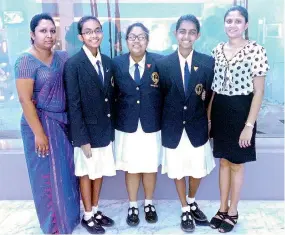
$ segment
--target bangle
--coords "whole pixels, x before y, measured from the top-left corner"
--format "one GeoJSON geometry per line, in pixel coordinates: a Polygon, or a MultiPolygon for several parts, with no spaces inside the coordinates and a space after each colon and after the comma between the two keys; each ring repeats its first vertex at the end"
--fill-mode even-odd
{"type": "Polygon", "coordinates": [[[246,126],[253,128],[254,128],[254,125],[249,122],[246,122],[245,125],[246,126]]]}
{"type": "Polygon", "coordinates": [[[208,124],[212,123],[211,122],[211,120],[208,120],[208,124]]]}

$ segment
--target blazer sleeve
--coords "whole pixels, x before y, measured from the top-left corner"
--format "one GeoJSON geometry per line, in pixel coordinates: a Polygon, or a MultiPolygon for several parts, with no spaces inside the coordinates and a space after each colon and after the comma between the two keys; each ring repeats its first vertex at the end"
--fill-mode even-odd
{"type": "Polygon", "coordinates": [[[67,111],[70,123],[69,127],[72,140],[74,146],[79,147],[82,145],[90,143],[90,141],[86,125],[82,116],[81,101],[80,90],[78,80],[78,74],[76,66],[75,66],[67,62],[65,63],[63,76],[66,94],[67,107],[67,111]]]}

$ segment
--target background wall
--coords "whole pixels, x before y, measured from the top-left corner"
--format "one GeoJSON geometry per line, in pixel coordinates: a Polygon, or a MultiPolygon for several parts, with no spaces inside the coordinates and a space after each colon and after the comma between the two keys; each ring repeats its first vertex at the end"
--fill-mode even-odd
{"type": "MultiPolygon", "coordinates": [[[[245,180],[241,195],[241,200],[284,200],[284,143],[283,139],[273,139],[259,138],[257,141],[257,161],[246,164],[245,176],[245,180]]],[[[16,153],[6,151],[0,159],[0,200],[30,200],[32,197],[26,165],[24,156],[22,152],[16,153]]],[[[117,175],[113,177],[105,177],[102,189],[101,199],[127,199],[127,194],[125,186],[124,172],[117,170],[117,175]]],[[[199,200],[218,200],[219,196],[218,175],[219,161],[216,161],[216,167],[210,175],[203,179],[196,198],[199,200]]],[[[178,199],[175,187],[174,182],[165,175],[158,174],[156,189],[154,199],[178,199]]],[[[143,200],[143,191],[141,186],[139,193],[139,198],[143,200]]]]}

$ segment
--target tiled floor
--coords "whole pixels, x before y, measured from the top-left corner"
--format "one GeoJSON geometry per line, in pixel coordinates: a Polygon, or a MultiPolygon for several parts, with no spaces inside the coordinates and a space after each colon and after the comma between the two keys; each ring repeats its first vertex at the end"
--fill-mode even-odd
{"type": "MultiPolygon", "coordinates": [[[[114,227],[106,229],[106,234],[183,234],[179,227],[180,219],[180,205],[178,201],[174,200],[160,200],[155,202],[159,218],[159,221],[155,224],[147,224],[144,219],[144,214],[142,208],[142,201],[139,202],[140,208],[140,222],[139,226],[135,228],[131,228],[127,226],[125,221],[128,205],[127,201],[119,200],[102,200],[100,203],[100,209],[107,215],[113,218],[116,223],[114,227]]],[[[264,235],[262,234],[278,235],[285,234],[284,225],[284,201],[241,201],[239,205],[239,211],[240,217],[236,226],[230,234],[237,234],[264,235]]],[[[0,234],[41,234],[33,203],[32,201],[0,201],[0,234]]],[[[217,210],[219,205],[218,201],[197,201],[209,219],[213,216],[217,210]]],[[[208,227],[203,227],[197,226],[194,234],[219,234],[219,232],[208,227]]],[[[89,234],[80,225],[74,230],[73,234],[89,234]]]]}

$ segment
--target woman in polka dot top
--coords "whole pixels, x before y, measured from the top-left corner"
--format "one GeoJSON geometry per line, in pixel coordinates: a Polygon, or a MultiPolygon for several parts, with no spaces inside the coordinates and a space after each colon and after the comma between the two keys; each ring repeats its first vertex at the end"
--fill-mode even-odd
{"type": "Polygon", "coordinates": [[[228,232],[232,230],[238,219],[238,212],[237,208],[244,174],[244,163],[256,160],[255,142],[256,126],[256,121],[262,102],[264,91],[264,82],[266,74],[269,69],[266,53],[264,48],[253,41],[244,39],[243,35],[248,26],[248,13],[246,9],[240,6],[234,6],[227,11],[224,18],[225,31],[228,37],[228,42],[219,44],[213,49],[212,54],[215,59],[215,74],[212,86],[213,94],[208,111],[209,125],[213,139],[214,145],[214,157],[220,158],[219,182],[220,188],[221,202],[219,210],[216,215],[211,219],[211,228],[218,228],[220,232],[228,232]],[[230,205],[228,204],[229,192],[231,192],[231,198],[230,205]]]}

